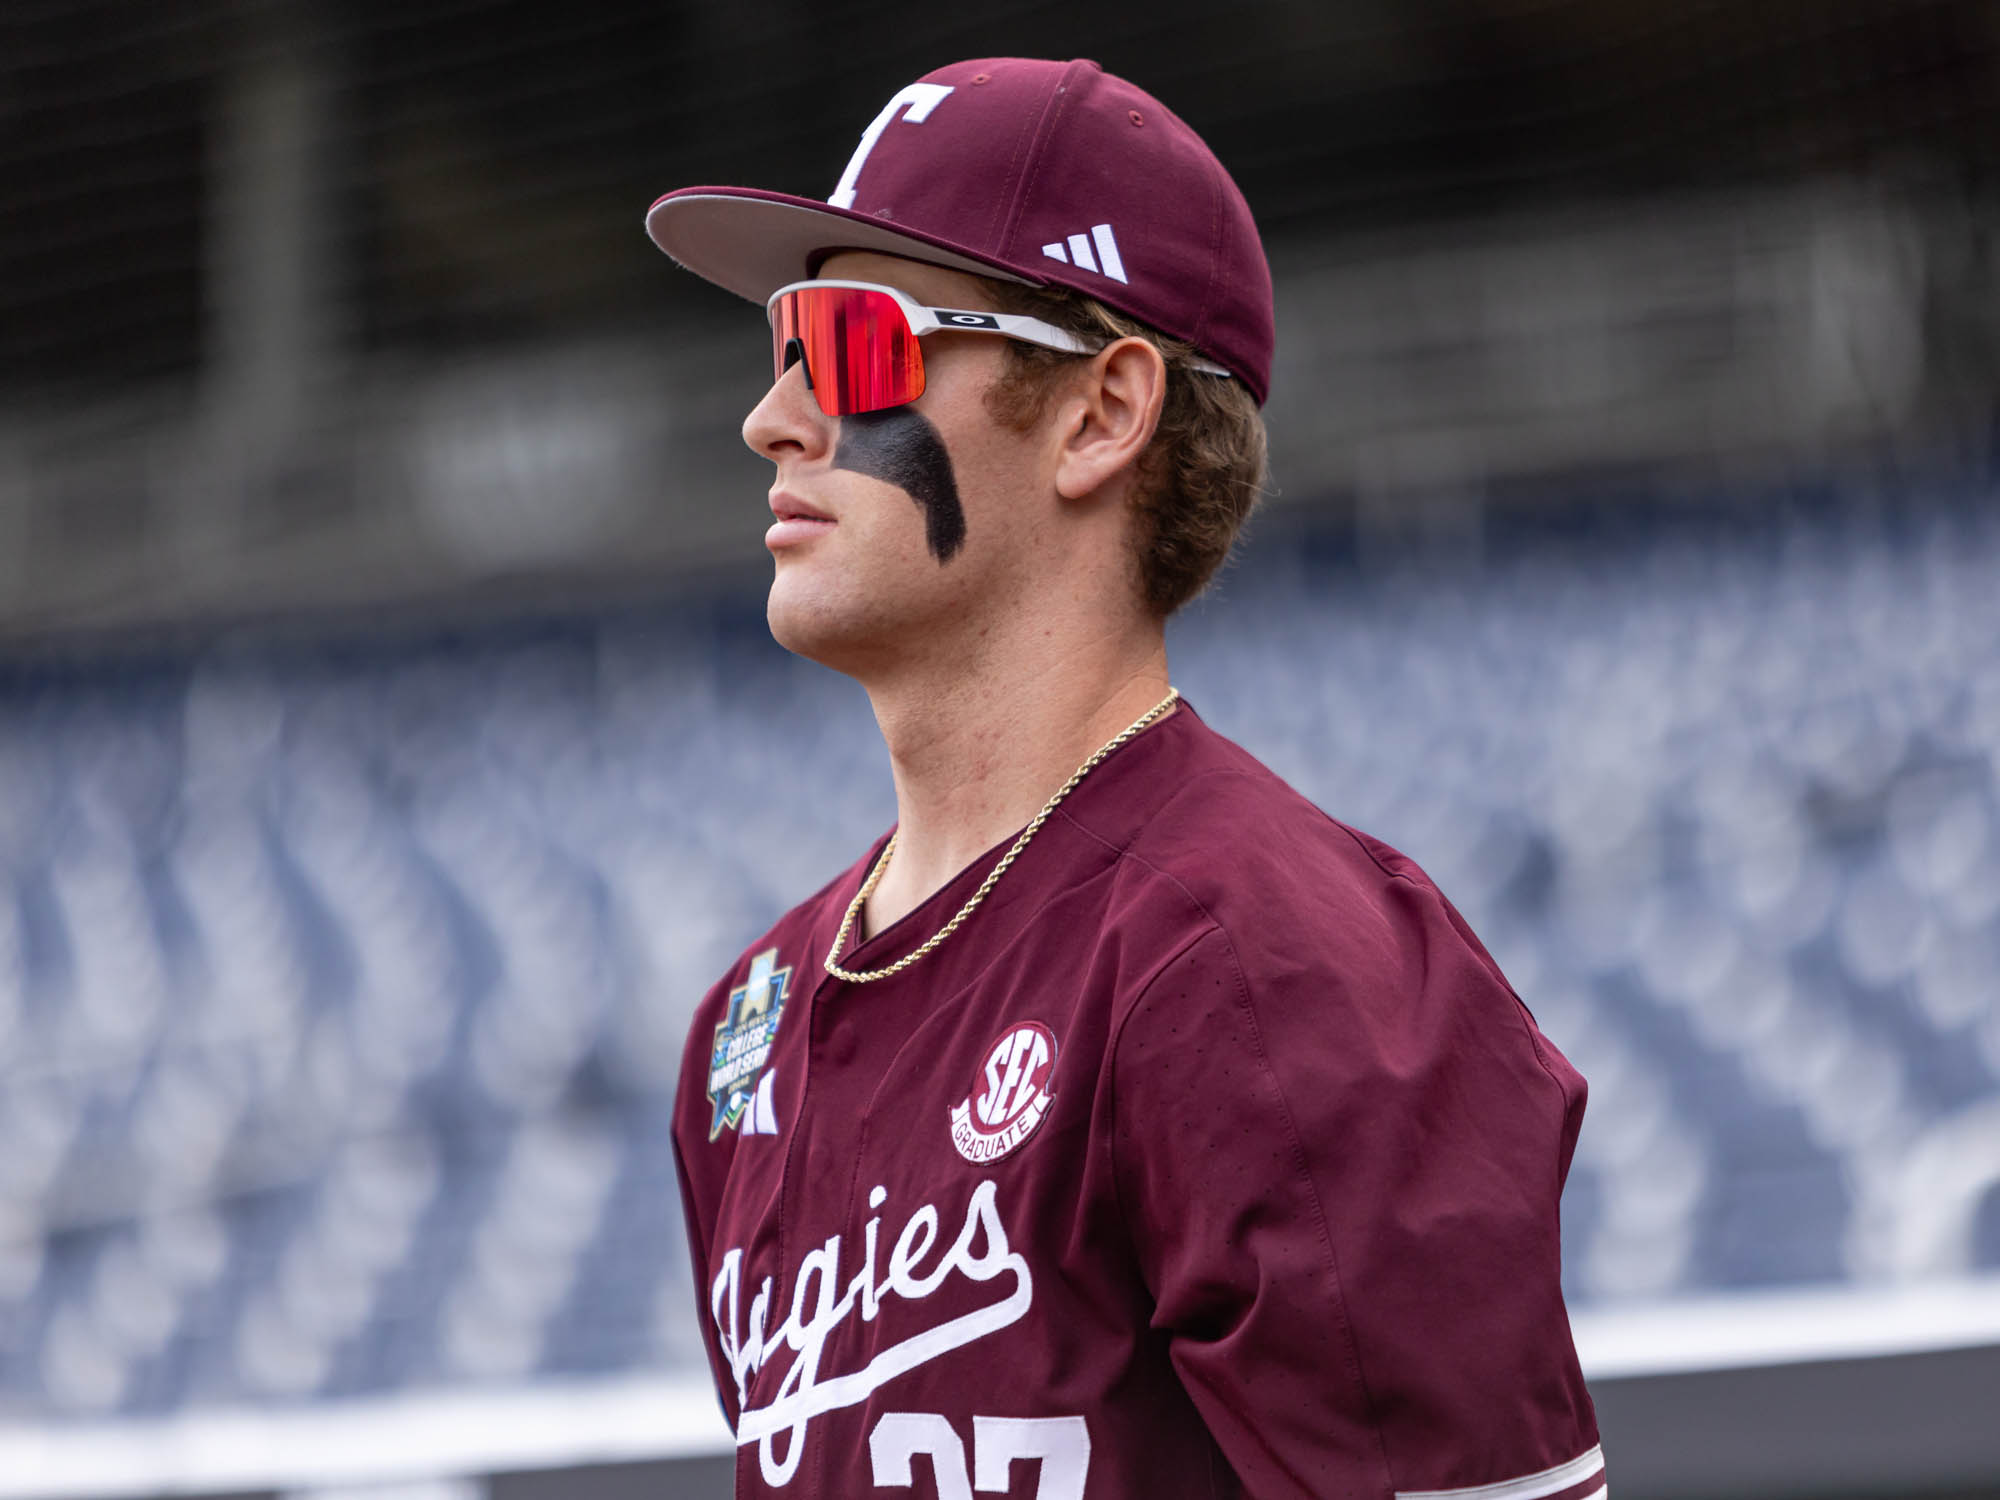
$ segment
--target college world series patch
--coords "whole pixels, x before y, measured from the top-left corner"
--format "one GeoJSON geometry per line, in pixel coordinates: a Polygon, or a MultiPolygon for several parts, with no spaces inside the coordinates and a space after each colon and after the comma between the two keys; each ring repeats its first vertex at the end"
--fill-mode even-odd
{"type": "Polygon", "coordinates": [[[777,951],[774,947],[754,956],[744,985],[731,991],[725,1019],[715,1029],[706,1093],[712,1107],[710,1139],[715,1140],[725,1128],[738,1128],[756,1096],[761,1076],[767,1068],[785,1005],[792,969],[776,967],[777,951]]]}
{"type": "Polygon", "coordinates": [[[979,1165],[997,1161],[1019,1147],[1038,1128],[1054,1099],[1050,1085],[1057,1054],[1057,1040],[1049,1029],[1038,1022],[1024,1022],[1005,1032],[989,1049],[972,1095],[951,1109],[951,1139],[962,1157],[979,1165]]]}

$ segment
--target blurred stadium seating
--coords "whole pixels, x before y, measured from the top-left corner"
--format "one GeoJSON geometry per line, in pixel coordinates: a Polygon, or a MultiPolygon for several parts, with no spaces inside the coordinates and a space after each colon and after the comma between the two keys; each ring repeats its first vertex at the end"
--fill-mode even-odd
{"type": "MultiPolygon", "coordinates": [[[[893,809],[859,691],[776,650],[751,607],[716,600],[339,643],[213,645],[183,654],[14,664],[0,679],[0,798],[7,883],[0,928],[0,1397],[13,1416],[128,1414],[699,1364],[664,1119],[690,1005],[758,927],[856,855],[893,809]]],[[[2000,511],[1989,488],[1954,481],[1911,499],[1855,481],[1748,506],[1726,495],[1655,493],[1517,518],[1456,553],[1278,518],[1176,635],[1177,678],[1199,709],[1332,811],[1410,851],[1463,907],[1548,1030],[1592,1079],[1594,1102],[1566,1205],[1569,1291],[1577,1309],[1731,1288],[1903,1282],[2000,1270],[2000,802],[2000,511]]]]}

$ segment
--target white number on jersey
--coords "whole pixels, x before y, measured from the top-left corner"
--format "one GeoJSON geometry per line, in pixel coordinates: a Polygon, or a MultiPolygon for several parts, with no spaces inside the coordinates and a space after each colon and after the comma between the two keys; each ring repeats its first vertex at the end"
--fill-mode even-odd
{"type": "Polygon", "coordinates": [[[1083,1500],[1090,1448],[1084,1417],[1032,1418],[974,1417],[974,1463],[968,1473],[964,1444],[945,1416],[934,1413],[891,1413],[880,1417],[869,1438],[873,1482],[877,1488],[912,1488],[915,1483],[913,1459],[920,1454],[931,1458],[939,1500],[973,1500],[972,1490],[1003,1493],[1009,1488],[1009,1468],[1016,1459],[1040,1461],[1036,1500],[1083,1500]]]}

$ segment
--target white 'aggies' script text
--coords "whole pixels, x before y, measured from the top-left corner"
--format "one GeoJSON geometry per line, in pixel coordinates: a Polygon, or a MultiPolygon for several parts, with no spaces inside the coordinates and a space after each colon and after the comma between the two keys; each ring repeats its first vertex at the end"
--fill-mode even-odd
{"type": "MultiPolygon", "coordinates": [[[[1025,1258],[1012,1251],[995,1205],[996,1185],[989,1179],[973,1190],[956,1240],[926,1269],[924,1264],[939,1240],[939,1215],[934,1205],[924,1204],[905,1223],[877,1280],[879,1215],[866,1222],[861,1265],[841,1288],[841,1236],[835,1234],[803,1257],[795,1274],[790,1316],[767,1334],[773,1280],[764,1278],[749,1308],[746,1328],[741,1311],[742,1251],[736,1247],[725,1253],[711,1287],[711,1310],[720,1346],[736,1384],[740,1414],[736,1434],[738,1445],[757,1440],[763,1479],[772,1486],[788,1485],[798,1468],[811,1418],[864,1401],[885,1382],[1020,1320],[1032,1303],[1032,1280],[1025,1258]],[[955,1273],[980,1284],[1011,1273],[1014,1281],[1005,1298],[935,1325],[878,1351],[861,1370],[825,1377],[819,1367],[828,1337],[858,1308],[863,1321],[873,1321],[888,1296],[915,1302],[929,1297],[955,1273]],[[749,1378],[787,1348],[795,1355],[774,1396],[761,1408],[748,1405],[749,1378]],[[778,1458],[776,1438],[789,1432],[784,1458],[778,1458]]],[[[887,1194],[878,1186],[870,1196],[870,1210],[880,1209],[887,1194]]]]}

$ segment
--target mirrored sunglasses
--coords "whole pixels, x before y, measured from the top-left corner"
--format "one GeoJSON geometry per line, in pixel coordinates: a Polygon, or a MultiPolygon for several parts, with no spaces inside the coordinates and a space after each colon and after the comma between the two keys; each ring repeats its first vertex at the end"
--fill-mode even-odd
{"type": "Polygon", "coordinates": [[[823,280],[793,283],[772,294],[766,306],[773,337],[774,379],[782,377],[794,363],[804,362],[806,381],[826,415],[841,416],[883,410],[918,400],[926,388],[920,338],[944,330],[993,334],[1068,353],[1088,353],[1092,346],[1071,333],[1032,317],[986,311],[925,307],[895,288],[862,282],[823,280]]]}

